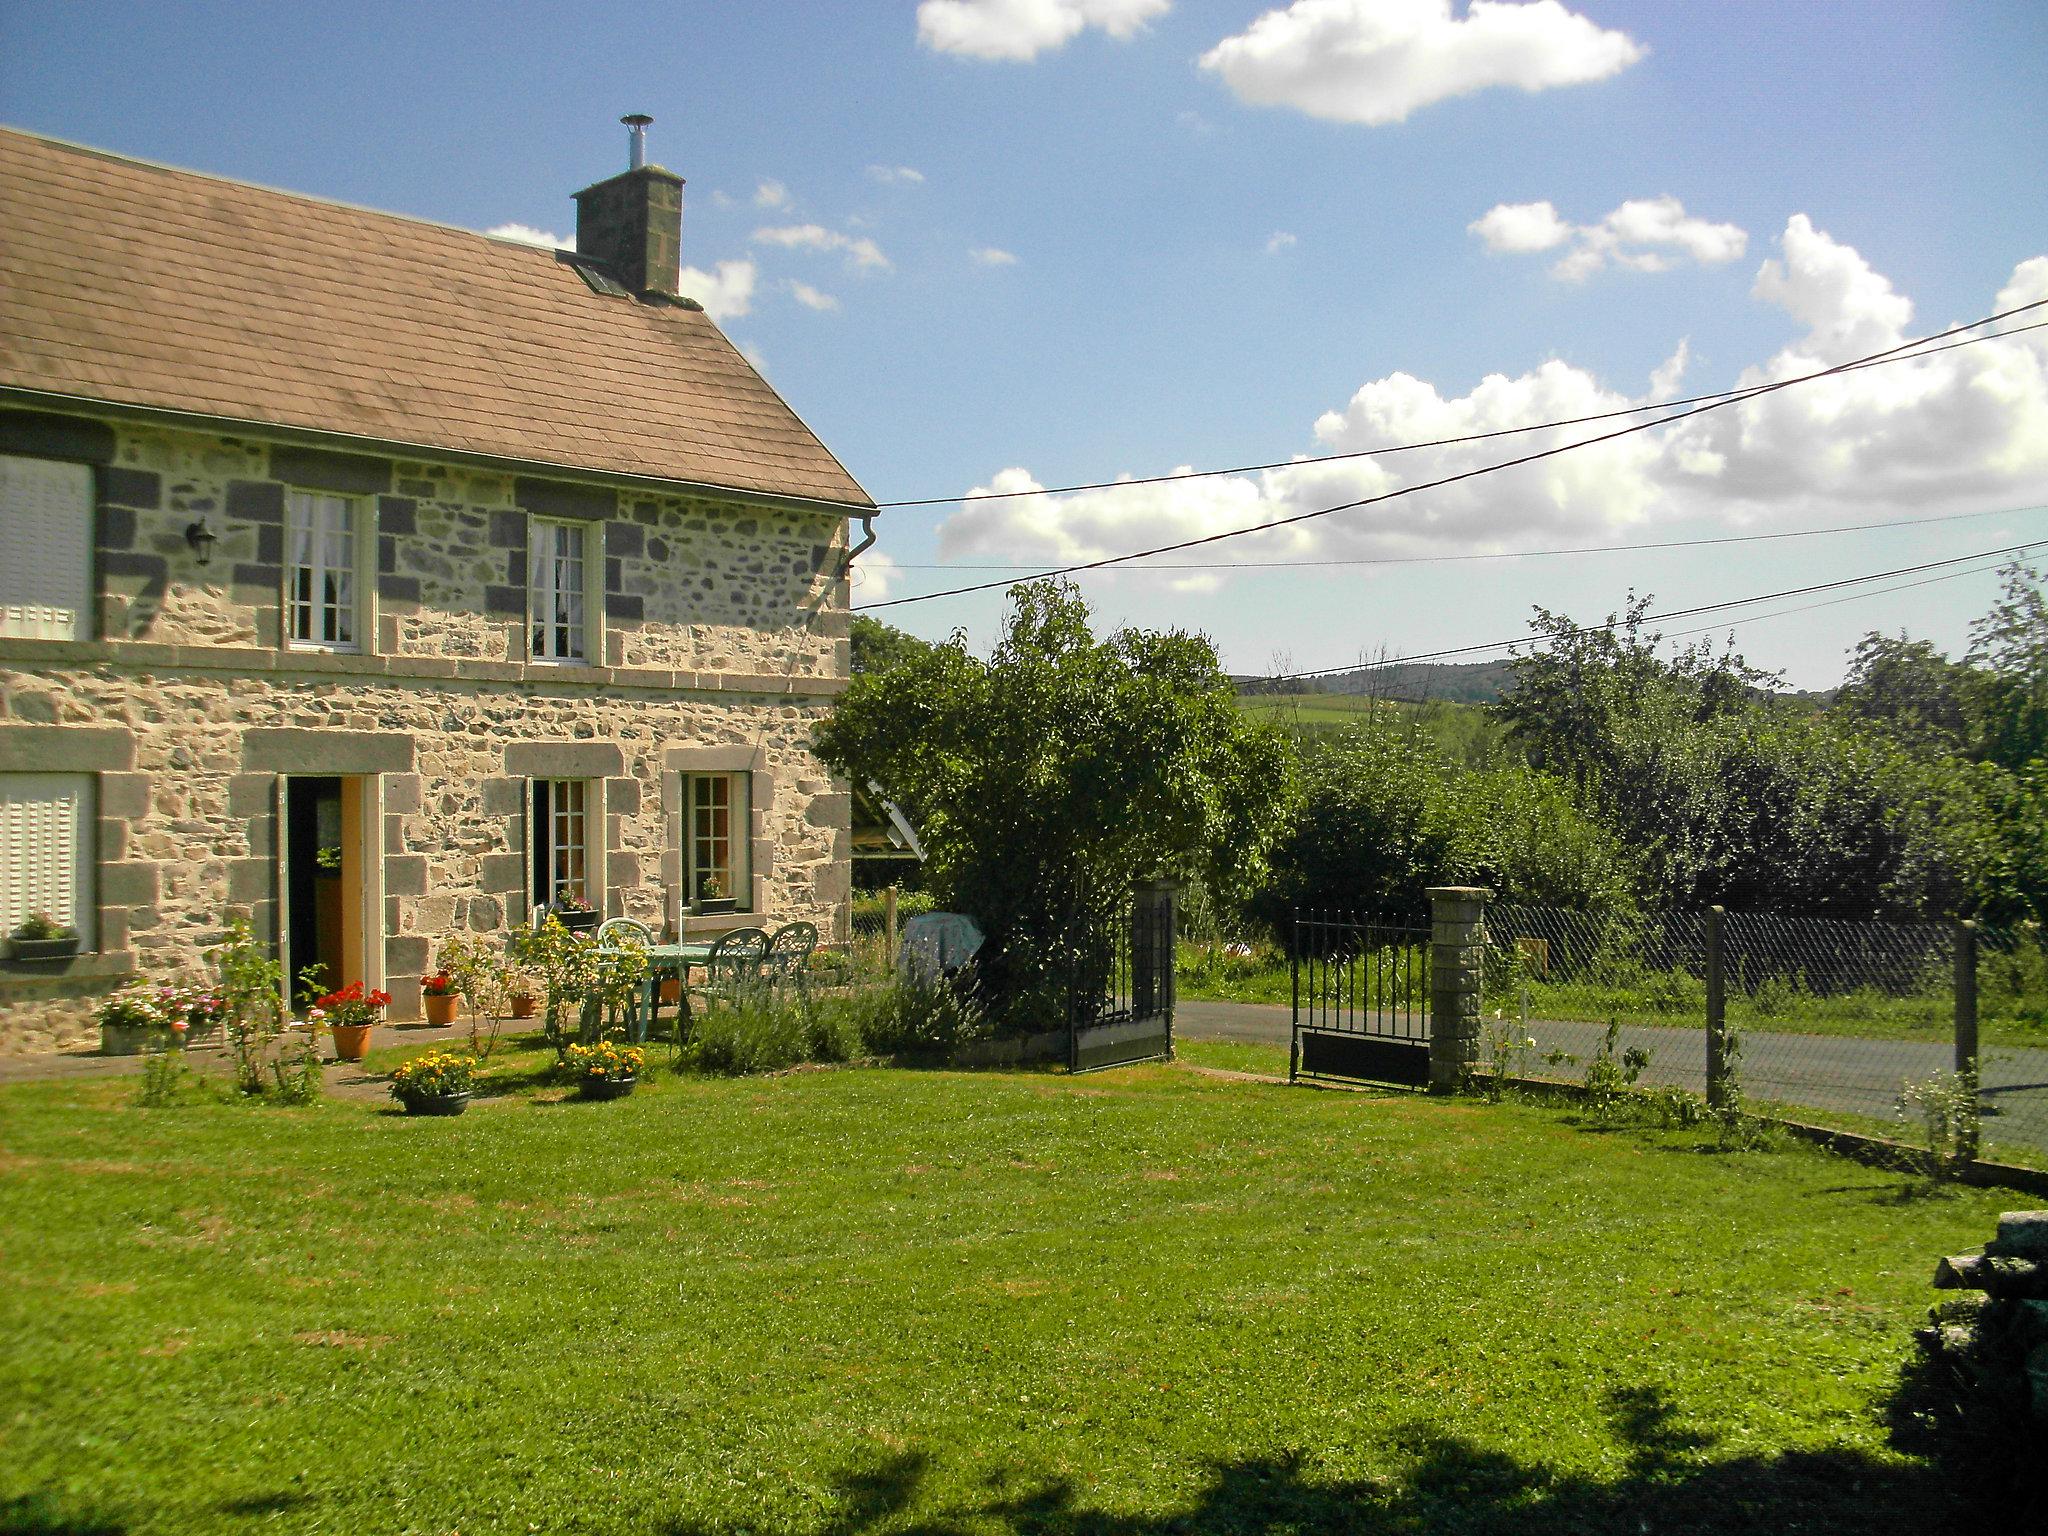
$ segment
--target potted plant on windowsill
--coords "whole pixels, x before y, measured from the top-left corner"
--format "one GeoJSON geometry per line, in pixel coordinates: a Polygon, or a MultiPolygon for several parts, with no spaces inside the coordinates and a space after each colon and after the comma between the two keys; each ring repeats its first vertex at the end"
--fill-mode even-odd
{"type": "Polygon", "coordinates": [[[718,874],[707,874],[700,881],[698,898],[694,906],[695,914],[700,915],[731,913],[737,911],[737,897],[725,895],[724,879],[718,874]]]}
{"type": "Polygon", "coordinates": [[[602,923],[602,914],[595,904],[574,892],[564,891],[556,896],[550,910],[565,929],[572,933],[595,930],[602,923]]]}
{"type": "Polygon", "coordinates": [[[26,962],[52,962],[71,958],[78,953],[82,941],[75,927],[60,922],[47,912],[38,911],[31,914],[14,929],[10,937],[12,959],[26,962]]]}
{"type": "Polygon", "coordinates": [[[426,1023],[431,1026],[446,1026],[455,1022],[458,1000],[454,978],[445,971],[421,978],[423,1004],[426,1023]]]}
{"type": "Polygon", "coordinates": [[[388,994],[380,990],[366,992],[362,982],[352,982],[347,987],[317,999],[309,1012],[308,1023],[316,1028],[325,1027],[334,1037],[337,1060],[361,1062],[367,1053],[372,1030],[390,999],[388,994]]]}
{"type": "Polygon", "coordinates": [[[477,1063],[474,1057],[451,1051],[432,1051],[399,1065],[391,1075],[390,1093],[401,1103],[408,1114],[439,1116],[459,1115],[465,1110],[472,1094],[477,1063]]]}
{"type": "Polygon", "coordinates": [[[632,1092],[645,1060],[645,1052],[638,1047],[624,1046],[608,1039],[589,1044],[570,1044],[566,1052],[562,1070],[574,1077],[580,1096],[589,1099],[606,1100],[624,1097],[632,1092]]]}

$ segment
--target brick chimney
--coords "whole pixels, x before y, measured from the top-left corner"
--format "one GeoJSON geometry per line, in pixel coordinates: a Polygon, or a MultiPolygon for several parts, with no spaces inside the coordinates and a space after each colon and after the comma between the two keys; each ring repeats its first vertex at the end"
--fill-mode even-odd
{"type": "Polygon", "coordinates": [[[631,130],[631,166],[626,172],[577,192],[577,252],[603,263],[620,284],[641,297],[678,298],[683,178],[661,167],[644,164],[644,128],[653,120],[640,113],[621,119],[631,130]]]}

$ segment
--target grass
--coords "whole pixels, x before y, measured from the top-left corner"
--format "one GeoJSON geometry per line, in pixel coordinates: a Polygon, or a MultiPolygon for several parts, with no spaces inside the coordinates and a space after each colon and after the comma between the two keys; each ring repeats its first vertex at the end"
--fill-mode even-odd
{"type": "Polygon", "coordinates": [[[1710,1156],[1686,1136],[1589,1132],[1555,1111],[1230,1083],[1165,1065],[1085,1077],[845,1069],[736,1080],[653,1074],[629,1100],[586,1105],[534,1087],[532,1049],[519,1042],[496,1068],[510,1093],[453,1120],[412,1120],[370,1102],[138,1110],[132,1078],[21,1084],[0,1090],[0,1528],[21,1531],[1043,1532],[1071,1536],[1199,1530],[1519,1533],[1946,1529],[1980,1483],[1934,1457],[1896,1395],[1934,1256],[1983,1241],[2005,1196],[1967,1192],[1918,1199],[1903,1181],[1804,1150],[1710,1156]]]}

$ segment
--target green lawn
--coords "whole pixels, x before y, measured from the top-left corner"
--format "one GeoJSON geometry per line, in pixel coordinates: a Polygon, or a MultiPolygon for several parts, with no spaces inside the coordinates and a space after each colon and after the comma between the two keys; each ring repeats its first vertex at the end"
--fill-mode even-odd
{"type": "Polygon", "coordinates": [[[655,1076],[629,1101],[593,1106],[528,1086],[455,1120],[409,1120],[379,1105],[134,1107],[132,1079],[15,1085],[0,1092],[0,1525],[19,1531],[647,1532],[1353,1532],[1916,1531],[1951,1528],[1952,1502],[1978,1486],[1886,1429],[1934,1257],[1982,1241],[2007,1195],[1918,1196],[1900,1180],[1804,1150],[1712,1156],[1684,1138],[1588,1131],[1555,1110],[1247,1085],[1162,1065],[1083,1077],[842,1069],[738,1081],[655,1076]]]}

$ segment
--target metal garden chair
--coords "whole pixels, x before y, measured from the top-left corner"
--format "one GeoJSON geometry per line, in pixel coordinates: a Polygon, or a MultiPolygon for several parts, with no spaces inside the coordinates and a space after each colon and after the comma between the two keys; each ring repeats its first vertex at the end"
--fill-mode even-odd
{"type": "Polygon", "coordinates": [[[757,926],[729,931],[716,941],[704,962],[705,979],[702,983],[684,988],[684,1007],[686,1012],[691,994],[701,995],[707,1008],[715,1001],[737,1008],[757,999],[764,988],[763,966],[769,946],[769,936],[757,926]]]}
{"type": "Polygon", "coordinates": [[[809,1003],[809,961],[819,941],[818,929],[809,922],[794,922],[781,927],[770,940],[765,957],[765,976],[771,990],[793,985],[805,1004],[809,1003]]]}

